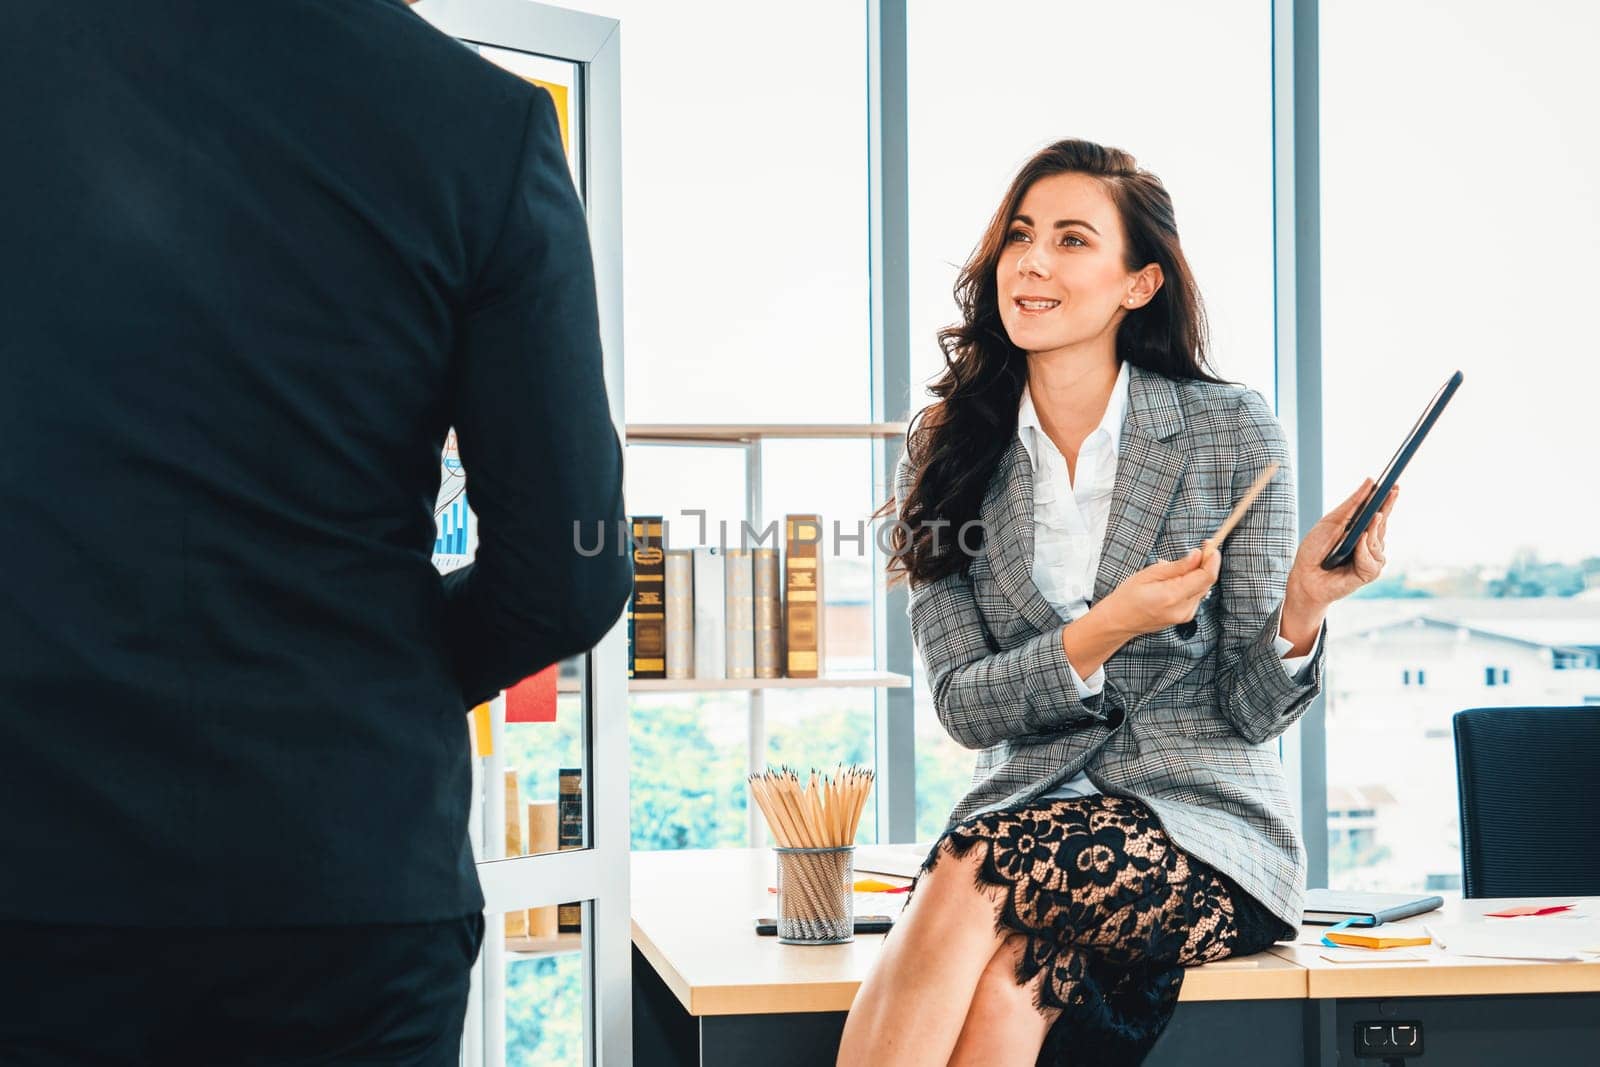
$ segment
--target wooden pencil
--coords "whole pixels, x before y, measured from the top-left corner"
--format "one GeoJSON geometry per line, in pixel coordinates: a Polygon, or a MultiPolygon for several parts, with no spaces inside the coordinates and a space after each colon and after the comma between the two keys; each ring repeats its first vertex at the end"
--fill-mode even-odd
{"type": "Polygon", "coordinates": [[[871,787],[874,775],[872,771],[866,771],[857,775],[854,785],[855,794],[852,803],[852,814],[848,837],[853,842],[858,830],[859,824],[871,787]]]}
{"type": "Polygon", "coordinates": [[[1205,545],[1213,550],[1219,548],[1233,529],[1242,519],[1256,498],[1270,482],[1280,468],[1277,462],[1270,462],[1215,533],[1205,540],[1205,545]]]}
{"type": "Polygon", "coordinates": [[[800,847],[814,848],[819,847],[819,836],[812,822],[797,774],[791,770],[782,781],[786,796],[790,804],[793,816],[801,833],[800,847]]]}
{"type": "Polygon", "coordinates": [[[795,837],[795,832],[778,800],[772,793],[770,783],[758,778],[754,782],[770,827],[781,847],[792,847],[795,837]]]}
{"type": "Polygon", "coordinates": [[[857,767],[836,766],[832,774],[811,769],[803,779],[795,768],[785,766],[746,776],[752,798],[762,812],[773,835],[781,848],[839,848],[853,845],[874,779],[874,772],[857,767]]]}
{"type": "Polygon", "coordinates": [[[833,844],[832,835],[828,830],[826,816],[822,805],[818,773],[813,769],[810,774],[807,796],[808,809],[811,813],[819,847],[826,847],[833,844]]]}
{"type": "Polygon", "coordinates": [[[849,841],[845,841],[845,821],[843,821],[842,800],[838,791],[838,782],[830,778],[827,782],[827,830],[834,840],[835,845],[848,845],[849,841]]]}

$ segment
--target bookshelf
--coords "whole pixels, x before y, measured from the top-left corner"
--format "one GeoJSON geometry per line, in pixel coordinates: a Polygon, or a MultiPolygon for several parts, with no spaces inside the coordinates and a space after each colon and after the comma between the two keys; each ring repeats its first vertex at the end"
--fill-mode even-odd
{"type": "Polygon", "coordinates": [[[581,932],[571,932],[545,937],[508,937],[504,939],[506,956],[510,959],[534,959],[577,952],[583,948],[583,936],[581,932]]]}
{"type": "MultiPolygon", "coordinates": [[[[628,423],[625,431],[627,444],[736,448],[744,450],[746,520],[754,525],[762,520],[763,442],[769,440],[871,440],[875,446],[874,470],[884,471],[883,450],[905,435],[908,423],[901,421],[790,423],[628,423]]],[[[765,691],[776,689],[866,688],[877,690],[907,689],[911,684],[910,673],[885,670],[831,672],[819,678],[684,679],[628,679],[629,694],[675,692],[742,691],[748,694],[746,773],[756,774],[766,768],[765,691]]],[[[759,808],[750,804],[747,831],[751,848],[764,844],[766,830],[759,808]]],[[[880,646],[875,653],[879,666],[884,665],[884,650],[880,646]]]]}

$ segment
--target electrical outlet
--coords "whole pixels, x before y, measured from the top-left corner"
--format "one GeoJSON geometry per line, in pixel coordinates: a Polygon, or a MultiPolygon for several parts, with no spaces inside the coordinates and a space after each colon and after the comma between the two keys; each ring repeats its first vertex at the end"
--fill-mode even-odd
{"type": "Polygon", "coordinates": [[[1422,1056],[1424,1049],[1421,1021],[1405,1021],[1376,1020],[1355,1023],[1354,1040],[1355,1055],[1359,1058],[1372,1058],[1394,1060],[1422,1056]]]}

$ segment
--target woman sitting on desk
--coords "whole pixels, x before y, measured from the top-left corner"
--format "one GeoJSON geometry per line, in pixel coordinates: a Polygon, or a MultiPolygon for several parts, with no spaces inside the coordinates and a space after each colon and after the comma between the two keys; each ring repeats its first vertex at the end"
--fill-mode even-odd
{"type": "Polygon", "coordinates": [[[1181,249],[1167,190],[1123,151],[1066,140],[1039,152],[1018,174],[956,286],[964,321],[940,333],[948,365],[910,434],[896,483],[896,569],[911,582],[911,625],[943,726],[978,755],[973,787],[956,809],[844,1027],[840,1065],[1069,1063],[1094,1067],[1140,1062],[1172,1015],[1184,966],[1257,951],[1292,933],[1300,918],[1304,857],[1274,740],[1300,715],[1322,686],[1322,623],[1328,606],[1380,575],[1389,498],[1347,566],[1327,572],[1320,565],[1368,484],[1314,527],[1296,553],[1295,500],[1284,433],[1259,393],[1223,383],[1207,371],[1202,304],[1181,249]],[[1220,551],[1200,548],[1272,462],[1281,467],[1220,551]]]}

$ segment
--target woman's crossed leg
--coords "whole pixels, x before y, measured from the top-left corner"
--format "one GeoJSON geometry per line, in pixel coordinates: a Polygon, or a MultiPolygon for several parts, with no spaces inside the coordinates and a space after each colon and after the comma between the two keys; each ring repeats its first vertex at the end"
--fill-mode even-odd
{"type": "Polygon", "coordinates": [[[913,1067],[946,1063],[954,1049],[979,983],[1008,937],[996,925],[1005,890],[980,884],[978,873],[981,855],[976,849],[963,857],[947,856],[918,879],[916,890],[887,938],[876,965],[863,982],[846,1021],[838,1061],[839,1067],[913,1067]]]}
{"type": "Polygon", "coordinates": [[[846,1025],[838,1063],[1031,1065],[1064,1008],[1074,1015],[1074,1042],[1104,1050],[1106,1063],[1134,1057],[1160,1034],[1176,997],[1180,965],[1228,954],[1236,940],[1230,889],[1212,870],[1173,847],[1143,804],[1118,798],[1094,797],[987,815],[962,824],[941,841],[933,868],[922,876],[873,973],[864,982],[846,1025]]]}

